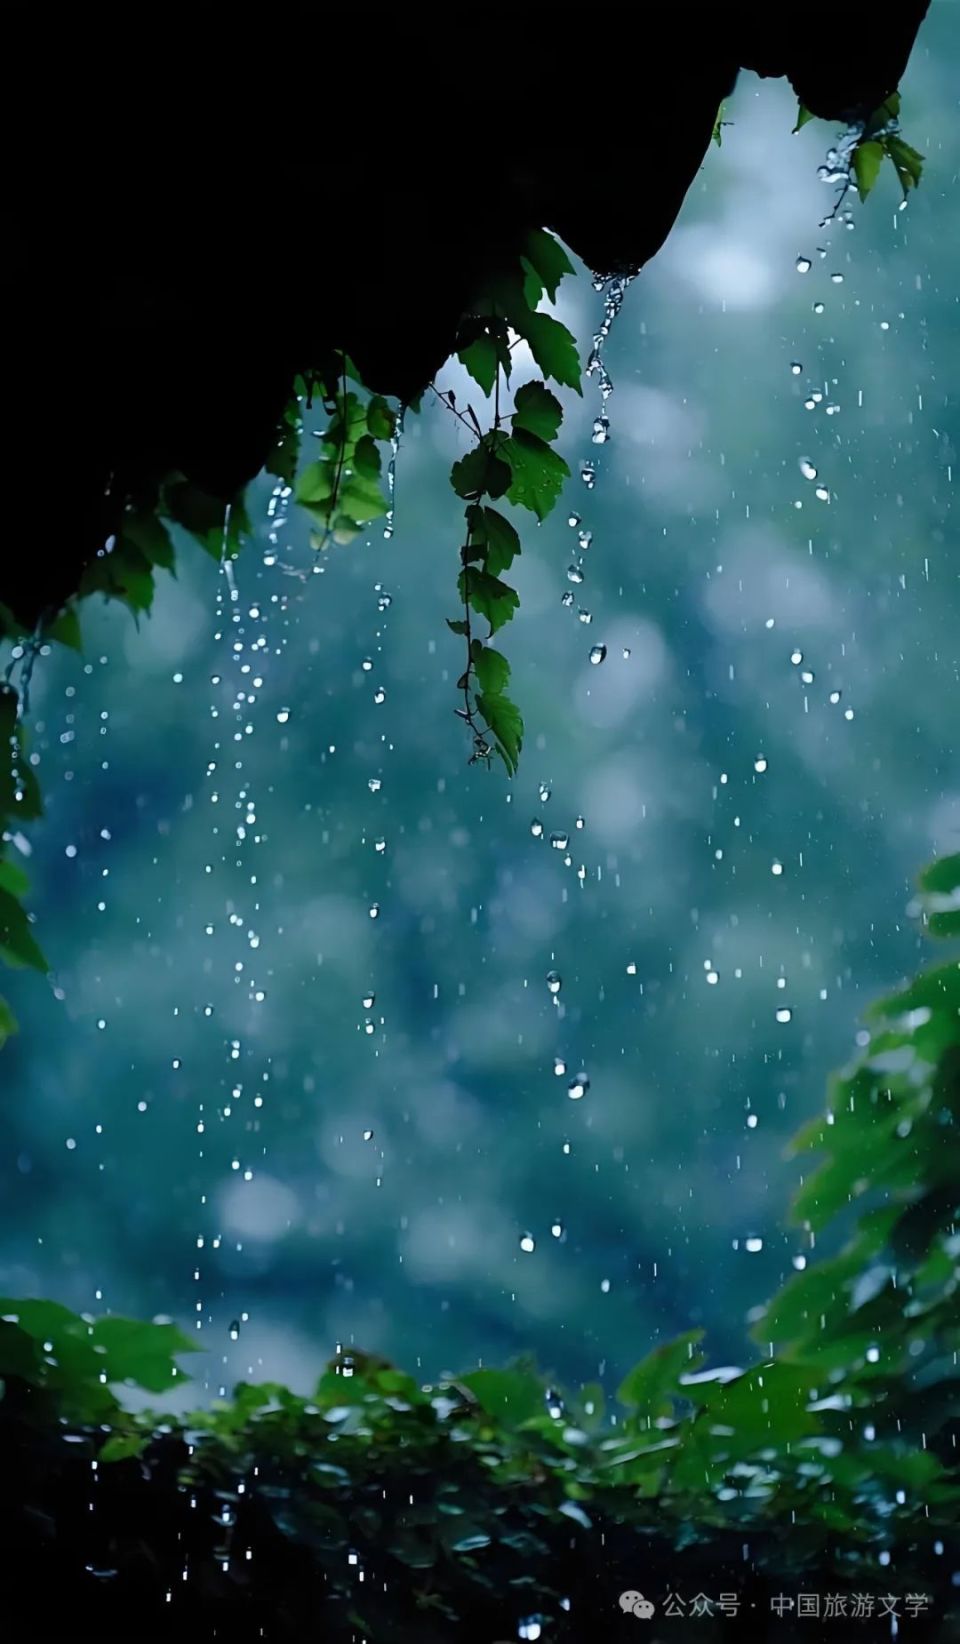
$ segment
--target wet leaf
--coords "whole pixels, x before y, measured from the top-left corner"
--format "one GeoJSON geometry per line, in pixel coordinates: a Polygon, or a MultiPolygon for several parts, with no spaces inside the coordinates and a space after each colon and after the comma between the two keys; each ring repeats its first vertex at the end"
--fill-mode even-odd
{"type": "Polygon", "coordinates": [[[545,519],[555,505],[570,470],[564,459],[541,439],[522,428],[516,431],[504,447],[504,452],[511,474],[509,500],[534,512],[540,520],[545,519]]]}
{"type": "Polygon", "coordinates": [[[852,160],[854,175],[859,195],[863,200],[867,197],[876,182],[885,153],[882,142],[870,140],[858,143],[853,153],[852,160]]]}

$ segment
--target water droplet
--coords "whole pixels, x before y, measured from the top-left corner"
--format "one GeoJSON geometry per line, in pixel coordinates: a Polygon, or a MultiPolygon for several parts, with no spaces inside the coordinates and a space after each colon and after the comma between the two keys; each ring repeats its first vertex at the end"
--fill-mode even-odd
{"type": "Polygon", "coordinates": [[[392,604],[392,596],[383,592],[378,599],[377,603],[377,607],[380,612],[385,612],[392,604]]]}
{"type": "Polygon", "coordinates": [[[585,827],[585,820],[583,816],[578,816],[575,820],[575,826],[577,830],[583,830],[585,827]]]}
{"type": "Polygon", "coordinates": [[[800,375],[802,372],[802,366],[800,362],[795,361],[791,363],[790,369],[792,374],[796,376],[800,375]]]}
{"type": "Polygon", "coordinates": [[[823,485],[816,487],[815,494],[818,499],[824,502],[828,502],[830,499],[830,491],[823,485]]]}
{"type": "Polygon", "coordinates": [[[574,595],[568,591],[562,595],[561,603],[565,608],[569,608],[573,606],[574,602],[574,595]]]}
{"type": "Polygon", "coordinates": [[[837,284],[843,283],[844,277],[842,273],[836,272],[831,274],[830,278],[832,283],[837,284]]]}
{"type": "Polygon", "coordinates": [[[375,995],[373,992],[369,992],[362,997],[362,1005],[365,1010],[371,1010],[375,1003],[375,995]]]}
{"type": "Polygon", "coordinates": [[[235,1342],[238,1340],[240,1332],[240,1321],[236,1319],[230,1322],[228,1334],[231,1340],[235,1342]]]}
{"type": "Polygon", "coordinates": [[[375,840],[375,851],[379,854],[385,853],[386,849],[386,842],[385,838],[379,838],[375,840]]]}
{"type": "Polygon", "coordinates": [[[842,693],[839,689],[837,689],[830,692],[829,697],[830,704],[836,705],[840,702],[842,693]]]}
{"type": "Polygon", "coordinates": [[[554,996],[558,995],[561,990],[562,984],[562,978],[557,971],[552,970],[547,973],[546,980],[546,984],[549,992],[554,996]]]}
{"type": "Polygon", "coordinates": [[[531,822],[530,831],[534,838],[542,838],[544,831],[543,823],[539,819],[535,819],[531,822]]]}
{"type": "Polygon", "coordinates": [[[744,1242],[746,1250],[750,1253],[757,1253],[763,1249],[763,1239],[759,1237],[747,1237],[744,1242]]]}
{"type": "Polygon", "coordinates": [[[385,699],[385,691],[383,687],[378,687],[374,694],[373,700],[377,705],[382,704],[385,699]]]}
{"type": "Polygon", "coordinates": [[[570,582],[578,585],[583,583],[584,579],[584,573],[581,567],[575,564],[571,564],[567,570],[567,577],[570,582]]]}
{"type": "Polygon", "coordinates": [[[521,1250],[526,1253],[532,1253],[536,1246],[534,1236],[528,1232],[522,1234],[519,1241],[521,1250]]]}
{"type": "Polygon", "coordinates": [[[554,1074],[558,1077],[563,1076],[566,1072],[567,1064],[563,1058],[558,1056],[554,1058],[553,1067],[554,1074]]]}
{"type": "Polygon", "coordinates": [[[550,843],[553,848],[557,850],[564,851],[568,848],[569,840],[568,834],[562,831],[551,832],[550,839],[550,843]]]}
{"type": "Polygon", "coordinates": [[[792,1008],[784,1006],[776,1008],[775,1014],[775,1018],[778,1023],[783,1024],[789,1023],[792,1019],[793,1013],[792,1008]]]}
{"type": "Polygon", "coordinates": [[[540,783],[538,790],[538,796],[541,803],[545,804],[550,800],[551,794],[551,790],[545,783],[540,783]]]}
{"type": "Polygon", "coordinates": [[[607,653],[607,645],[599,644],[593,646],[589,654],[589,659],[592,665],[598,665],[604,661],[607,653]]]}
{"type": "Polygon", "coordinates": [[[824,313],[824,305],[821,300],[813,305],[813,312],[818,315],[824,313]]]}
{"type": "Polygon", "coordinates": [[[382,779],[378,777],[373,777],[368,780],[368,788],[371,793],[376,793],[380,791],[382,786],[382,779]]]}
{"type": "Polygon", "coordinates": [[[626,974],[634,977],[637,973],[637,963],[632,961],[626,965],[626,974]]]}
{"type": "Polygon", "coordinates": [[[365,1142],[369,1142],[373,1139],[374,1135],[373,1129],[369,1128],[362,1131],[362,1138],[365,1142]]]}
{"type": "Polygon", "coordinates": [[[369,907],[369,917],[372,919],[378,919],[380,912],[380,908],[379,904],[375,903],[369,907]]]}
{"type": "Polygon", "coordinates": [[[580,472],[580,477],[582,482],[587,489],[593,489],[595,482],[595,470],[592,464],[582,464],[580,472]]]}
{"type": "Polygon", "coordinates": [[[578,535],[578,541],[579,547],[582,552],[587,552],[591,546],[592,542],[592,532],[589,530],[581,530],[578,535]]]}
{"type": "Polygon", "coordinates": [[[361,669],[366,672],[372,671],[374,665],[372,659],[366,656],[361,663],[361,669]]]}
{"type": "Polygon", "coordinates": [[[563,1234],[563,1227],[562,1223],[558,1221],[554,1221],[551,1225],[551,1233],[554,1238],[561,1238],[563,1234]]]}
{"type": "Polygon", "coordinates": [[[568,517],[568,525],[572,528],[576,528],[580,524],[581,516],[575,512],[571,512],[568,517]]]}
{"type": "Polygon", "coordinates": [[[775,876],[782,876],[783,872],[783,865],[779,860],[775,860],[771,865],[771,873],[775,876]]]}
{"type": "Polygon", "coordinates": [[[801,458],[799,461],[800,470],[804,478],[811,481],[817,479],[817,469],[808,458],[801,458]]]}
{"type": "Polygon", "coordinates": [[[768,768],[768,762],[765,756],[758,756],[754,761],[754,770],[758,773],[764,773],[768,768]]]}
{"type": "Polygon", "coordinates": [[[717,972],[711,969],[706,971],[706,982],[711,985],[716,985],[719,980],[719,976],[717,972]]]}
{"type": "Polygon", "coordinates": [[[588,610],[581,607],[578,611],[578,619],[584,624],[589,625],[592,621],[592,613],[588,610]]]}
{"type": "Polygon", "coordinates": [[[581,1071],[568,1085],[568,1097],[572,1100],[580,1100],[590,1088],[590,1080],[586,1073],[581,1071]]]}
{"type": "Polygon", "coordinates": [[[808,669],[802,669],[800,676],[801,682],[808,686],[813,684],[815,679],[815,675],[813,671],[808,669]]]}
{"type": "Polygon", "coordinates": [[[609,419],[603,415],[596,418],[593,425],[592,442],[599,445],[607,442],[609,438],[609,419]]]}
{"type": "Polygon", "coordinates": [[[803,654],[799,649],[795,649],[791,654],[790,659],[791,663],[795,666],[799,666],[803,660],[803,654]]]}
{"type": "Polygon", "coordinates": [[[796,268],[799,273],[804,274],[808,273],[812,265],[810,259],[802,255],[797,257],[796,262],[796,268]]]}

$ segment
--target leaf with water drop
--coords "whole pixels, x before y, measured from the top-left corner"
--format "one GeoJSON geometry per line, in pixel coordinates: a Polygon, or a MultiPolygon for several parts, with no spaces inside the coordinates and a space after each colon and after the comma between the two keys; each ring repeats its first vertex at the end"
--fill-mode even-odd
{"type": "Polygon", "coordinates": [[[872,189],[877,179],[884,156],[884,147],[880,142],[871,140],[858,143],[852,155],[852,164],[857,188],[861,199],[865,199],[872,189]]]}
{"type": "Polygon", "coordinates": [[[559,401],[543,382],[531,381],[520,387],[515,394],[515,407],[512,422],[514,432],[522,428],[548,442],[555,439],[562,421],[562,408],[559,401]]]}
{"type": "Polygon", "coordinates": [[[567,462],[543,440],[521,427],[512,436],[504,447],[504,453],[509,463],[512,477],[509,492],[509,500],[534,512],[541,521],[551,512],[570,473],[567,462]]]}
{"type": "Polygon", "coordinates": [[[530,1373],[513,1369],[478,1369],[460,1378],[464,1386],[468,1388],[484,1411],[509,1427],[515,1427],[534,1417],[540,1416],[543,1411],[543,1388],[539,1379],[530,1373]]]}
{"type": "Polygon", "coordinates": [[[155,1324],[110,1316],[98,1319],[90,1329],[90,1341],[100,1357],[100,1366],[109,1381],[130,1382],[150,1392],[162,1393],[187,1378],[176,1362],[178,1354],[199,1351],[198,1345],[187,1337],[173,1324],[155,1324]]]}

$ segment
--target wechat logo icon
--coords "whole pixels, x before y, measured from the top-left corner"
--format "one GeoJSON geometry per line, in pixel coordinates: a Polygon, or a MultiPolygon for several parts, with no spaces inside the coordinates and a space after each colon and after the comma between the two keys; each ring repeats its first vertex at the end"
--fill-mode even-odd
{"type": "Polygon", "coordinates": [[[621,1593],[618,1600],[619,1606],[625,1614],[633,1614],[637,1619],[650,1620],[654,1616],[655,1605],[636,1590],[628,1590],[621,1593]]]}

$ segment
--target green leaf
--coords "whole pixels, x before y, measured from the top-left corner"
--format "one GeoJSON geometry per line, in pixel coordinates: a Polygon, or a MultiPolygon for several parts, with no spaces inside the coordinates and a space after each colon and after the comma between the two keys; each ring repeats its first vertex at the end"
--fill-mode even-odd
{"type": "Polygon", "coordinates": [[[446,619],[448,628],[455,634],[462,636],[466,635],[468,631],[468,626],[465,620],[460,620],[446,619]]]}
{"type": "Polygon", "coordinates": [[[540,279],[551,301],[555,300],[557,288],[563,277],[574,272],[574,268],[563,246],[555,236],[542,229],[535,229],[528,234],[524,248],[524,260],[530,264],[540,279]]]}
{"type": "Polygon", "coordinates": [[[0,1048],[5,1043],[7,1039],[18,1031],[17,1021],[6,1000],[0,995],[0,1048]]]}
{"type": "Polygon", "coordinates": [[[365,478],[374,478],[381,473],[381,455],[375,439],[368,433],[358,439],[351,455],[350,466],[356,474],[361,475],[365,478]]]}
{"type": "Polygon", "coordinates": [[[297,482],[295,495],[298,503],[309,506],[318,505],[328,500],[333,493],[336,470],[327,460],[319,459],[309,464],[302,472],[297,482]]]}
{"type": "Polygon", "coordinates": [[[0,889],[0,956],[12,967],[28,966],[43,972],[48,971],[48,964],[33,936],[27,914],[20,904],[8,891],[0,889]]]}
{"type": "Polygon", "coordinates": [[[924,892],[937,895],[948,895],[960,891],[960,852],[938,859],[923,870],[919,876],[919,887],[924,892]]]}
{"type": "Polygon", "coordinates": [[[515,407],[512,422],[513,430],[523,429],[549,442],[555,439],[562,421],[562,408],[558,399],[542,382],[534,381],[523,385],[517,391],[514,398],[515,407]]]}
{"type": "Polygon", "coordinates": [[[793,129],[794,134],[800,131],[807,123],[815,118],[811,110],[801,103],[799,103],[798,107],[796,123],[793,129]]]}
{"type": "Polygon", "coordinates": [[[464,569],[458,578],[461,595],[479,614],[487,619],[492,633],[509,621],[519,605],[519,598],[515,590],[487,572],[471,566],[464,569]]]}
{"type": "Polygon", "coordinates": [[[45,638],[54,640],[75,651],[82,652],[83,645],[78,612],[73,604],[67,604],[56,618],[45,628],[45,638]]]}
{"type": "Polygon", "coordinates": [[[617,1396],[621,1403],[635,1407],[652,1421],[671,1412],[673,1399],[687,1396],[680,1386],[680,1377],[696,1370],[703,1363],[703,1355],[693,1350],[704,1337],[704,1330],[694,1330],[658,1347],[628,1373],[618,1388],[617,1396]]]}
{"type": "Polygon", "coordinates": [[[153,512],[144,511],[127,514],[124,518],[121,538],[133,544],[141,556],[152,565],[172,571],[175,565],[175,555],[173,543],[161,520],[153,512]]]}
{"type": "Polygon", "coordinates": [[[520,538],[515,528],[505,517],[495,510],[485,507],[483,511],[486,546],[485,566],[488,571],[496,575],[509,568],[515,557],[521,553],[520,538]]]}
{"type": "Polygon", "coordinates": [[[475,640],[470,651],[480,691],[485,694],[499,694],[505,689],[510,677],[510,666],[506,658],[496,650],[483,645],[475,640]]]}
{"type": "Polygon", "coordinates": [[[896,169],[904,197],[920,183],[925,158],[896,134],[885,138],[886,150],[896,169]]]}
{"type": "Polygon", "coordinates": [[[101,1367],[109,1381],[128,1382],[152,1392],[160,1393],[187,1379],[176,1363],[176,1355],[199,1350],[175,1325],[148,1323],[110,1316],[98,1319],[91,1328],[90,1339],[101,1360],[101,1367]]]}
{"type": "Polygon", "coordinates": [[[382,441],[391,440],[395,431],[396,419],[394,413],[383,396],[373,395],[367,405],[367,428],[374,439],[382,441]]]}
{"type": "Polygon", "coordinates": [[[522,428],[515,432],[504,447],[512,478],[509,490],[509,500],[534,512],[541,521],[548,515],[554,506],[570,471],[564,459],[541,439],[522,428]]]}
{"type": "Polygon", "coordinates": [[[928,915],[928,928],[931,935],[940,938],[951,938],[960,936],[960,909],[933,912],[928,915]]]}
{"type": "Polygon", "coordinates": [[[477,707],[495,739],[499,752],[510,775],[516,774],[523,737],[523,720],[516,705],[501,692],[492,695],[480,694],[477,698],[477,707]]]}
{"type": "Polygon", "coordinates": [[[538,1377],[521,1371],[509,1369],[478,1369],[461,1378],[463,1384],[471,1391],[483,1410],[509,1427],[518,1426],[543,1412],[543,1389],[538,1377]]]}
{"type": "Polygon", "coordinates": [[[115,1434],[107,1440],[97,1453],[97,1461],[103,1465],[140,1456],[147,1442],[147,1435],[138,1433],[115,1434]]]}
{"type": "Polygon", "coordinates": [[[29,879],[24,870],[15,862],[9,859],[0,859],[0,889],[7,891],[13,897],[20,899],[25,895],[29,888],[29,879]]]}
{"type": "Polygon", "coordinates": [[[853,152],[852,163],[857,188],[861,199],[865,199],[872,189],[877,179],[884,156],[884,147],[881,142],[871,140],[858,143],[853,152]]]}
{"type": "Polygon", "coordinates": [[[491,393],[495,382],[500,361],[497,347],[493,338],[485,331],[468,344],[458,349],[458,357],[466,370],[487,396],[491,393]]]}
{"type": "Polygon", "coordinates": [[[453,465],[451,472],[451,483],[456,493],[465,499],[473,499],[485,494],[495,498],[504,494],[511,482],[511,469],[498,453],[505,445],[505,436],[497,435],[495,441],[488,435],[469,453],[453,465]]]}
{"type": "Polygon", "coordinates": [[[722,127],[724,123],[723,118],[725,103],[722,101],[719,106],[712,133],[712,140],[718,147],[722,147],[722,127]]]}
{"type": "Polygon", "coordinates": [[[527,342],[535,360],[544,375],[581,393],[581,365],[574,337],[566,327],[550,315],[540,312],[532,313],[525,309],[522,313],[513,309],[509,316],[514,328],[527,342]]]}

